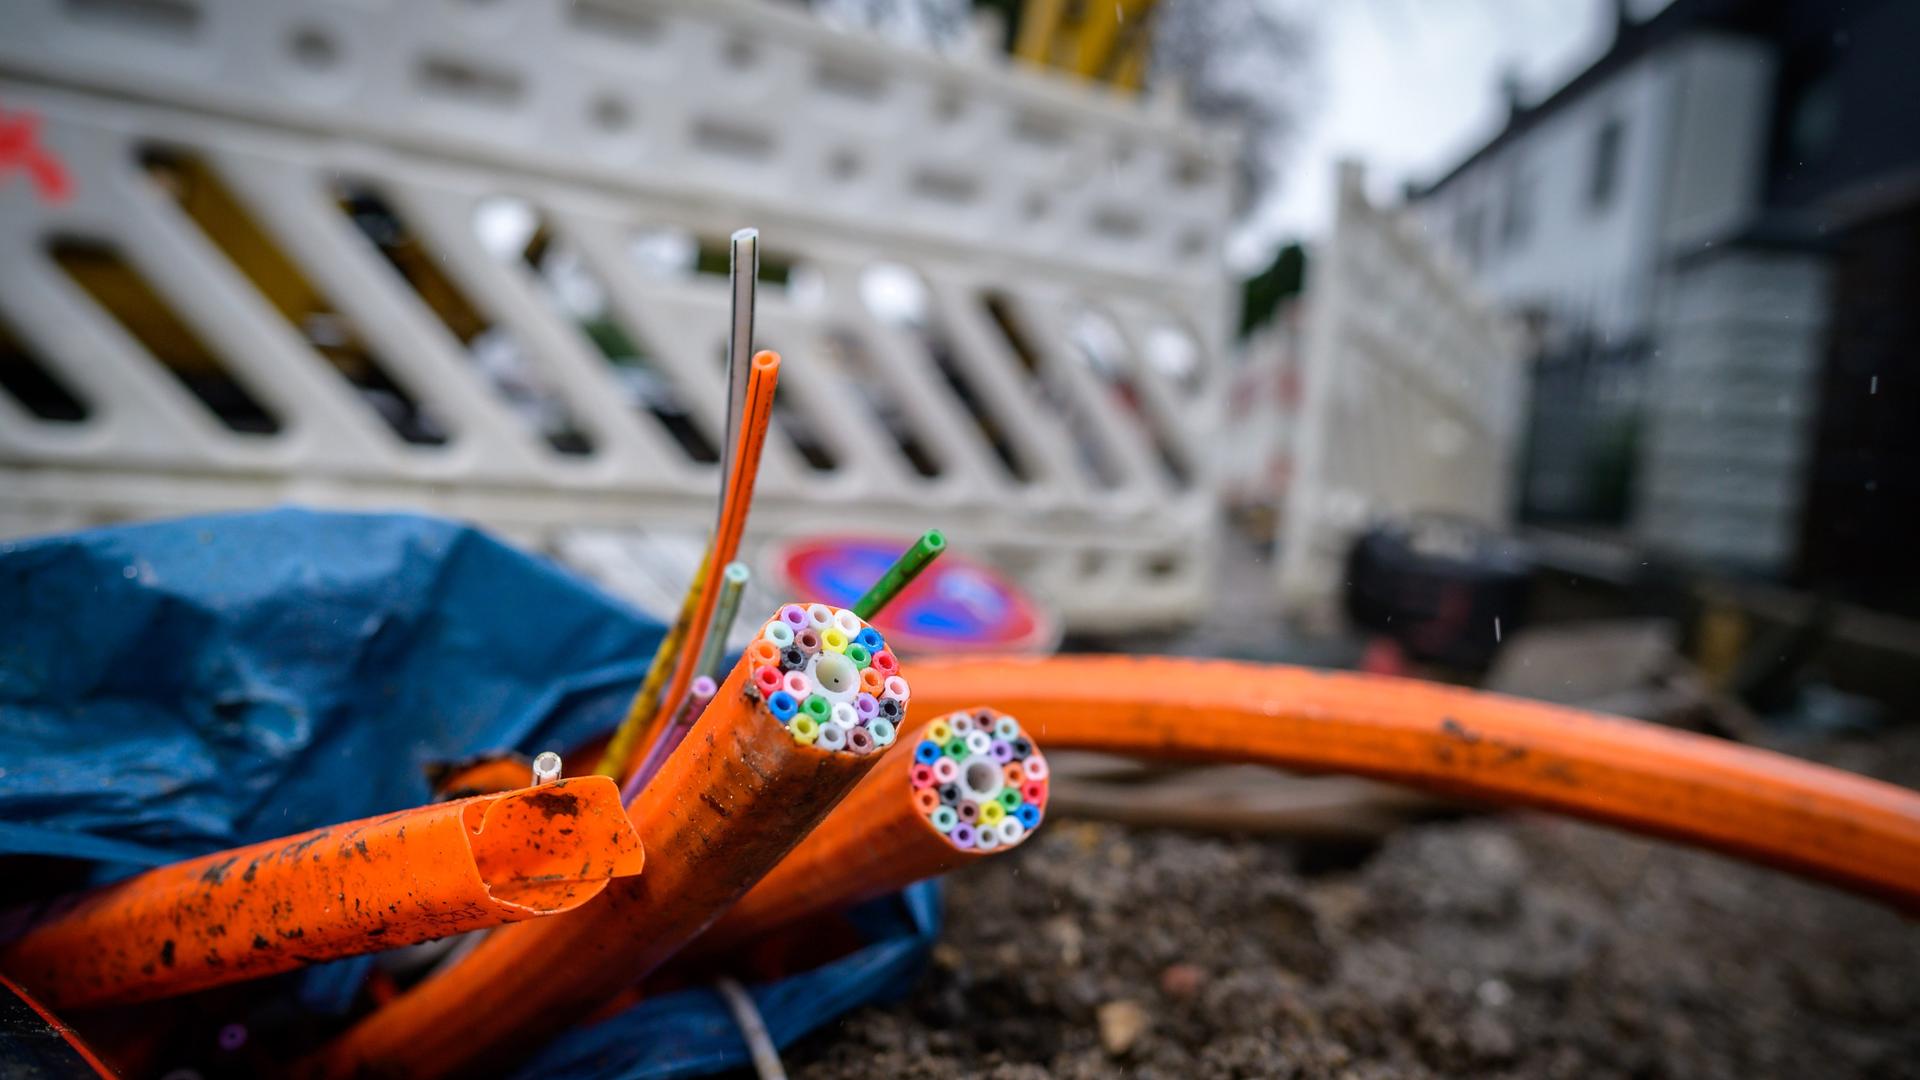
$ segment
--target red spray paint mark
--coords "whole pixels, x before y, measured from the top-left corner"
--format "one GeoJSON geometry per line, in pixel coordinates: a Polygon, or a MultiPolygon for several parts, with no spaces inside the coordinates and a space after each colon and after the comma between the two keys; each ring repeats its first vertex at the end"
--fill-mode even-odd
{"type": "Polygon", "coordinates": [[[29,112],[8,113],[0,112],[0,184],[4,184],[9,173],[17,168],[25,171],[41,201],[56,204],[65,202],[73,196],[73,185],[70,175],[62,162],[38,142],[39,117],[29,112]]]}

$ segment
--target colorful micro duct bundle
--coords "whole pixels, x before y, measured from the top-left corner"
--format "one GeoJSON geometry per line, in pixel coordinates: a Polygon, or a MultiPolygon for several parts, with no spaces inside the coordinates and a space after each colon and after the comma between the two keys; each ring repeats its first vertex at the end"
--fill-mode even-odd
{"type": "Polygon", "coordinates": [[[848,610],[817,604],[793,604],[785,605],[746,649],[744,661],[751,672],[746,691],[784,725],[796,743],[832,750],[846,749],[862,755],[885,750],[896,740],[898,725],[904,720],[911,691],[881,633],[848,610]]]}
{"type": "Polygon", "coordinates": [[[975,707],[946,714],[921,728],[922,737],[910,754],[905,746],[886,756],[818,827],[674,962],[678,971],[692,973],[713,956],[779,928],[800,925],[825,912],[840,910],[1009,851],[1024,841],[1045,816],[1049,783],[1044,756],[1017,720],[990,708],[975,707]]]}
{"type": "Polygon", "coordinates": [[[915,748],[910,777],[916,807],[930,826],[958,849],[988,851],[1017,845],[1041,822],[1048,794],[1048,771],[1045,758],[1013,717],[987,709],[951,713],[928,724],[915,748]]]}
{"type": "MultiPolygon", "coordinates": [[[[783,677],[811,672],[839,706],[867,693],[874,717],[846,728],[836,746],[819,731],[793,731],[797,710],[782,719],[754,684],[753,651],[733,668],[684,738],[626,807],[648,858],[647,873],[611,883],[598,899],[567,918],[514,925],[489,934],[469,955],[387,1003],[325,1048],[309,1066],[324,1076],[436,1077],[454,1075],[497,1075],[562,1029],[579,1022],[683,949],[789,855],[886,756],[876,752],[893,739],[893,723],[881,717],[885,700],[903,710],[908,690],[903,677],[881,695],[850,690],[886,651],[882,640],[862,670],[846,654],[869,627],[848,624],[829,608],[819,608],[830,629],[807,628],[821,649],[783,677]]],[[[805,618],[815,610],[793,604],[805,618]]]]}

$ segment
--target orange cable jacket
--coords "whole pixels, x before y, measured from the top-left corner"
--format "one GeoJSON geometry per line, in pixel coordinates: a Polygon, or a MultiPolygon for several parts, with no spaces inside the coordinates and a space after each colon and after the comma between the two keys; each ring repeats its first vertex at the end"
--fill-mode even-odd
{"type": "Polygon", "coordinates": [[[59,1009],[139,1001],[281,972],[307,964],[422,942],[451,934],[573,910],[601,892],[611,877],[638,874],[644,862],[643,848],[620,803],[618,787],[605,777],[589,777],[422,807],[229,850],[157,868],[91,892],[43,922],[0,954],[0,967],[59,1009]]]}
{"type": "Polygon", "coordinates": [[[628,808],[651,859],[647,874],[613,884],[602,899],[565,919],[503,929],[489,936],[469,957],[378,1010],[325,1049],[320,1064],[328,1074],[420,1077],[497,1072],[661,964],[697,935],[788,853],[868,771],[876,759],[797,745],[784,727],[744,694],[746,667],[740,664],[676,750],[628,808]]]}
{"type": "Polygon", "coordinates": [[[1250,762],[1306,771],[1352,773],[1464,797],[1546,809],[1711,848],[1871,894],[1908,909],[1920,908],[1920,793],[1771,752],[1619,718],[1419,681],[1280,666],[1176,658],[1087,656],[1046,658],[921,658],[912,679],[914,715],[931,719],[984,698],[1012,716],[1049,749],[1090,749],[1168,760],[1250,762]]]}
{"type": "Polygon", "coordinates": [[[710,955],[776,927],[893,892],[914,883],[952,870],[991,853],[954,848],[916,809],[909,774],[914,762],[911,745],[896,743],[826,820],[716,922],[688,951],[698,955],[710,955]]]}
{"type": "MultiPolygon", "coordinates": [[[[69,1049],[100,1077],[106,1080],[114,1080],[119,1074],[107,1065],[77,1033],[23,987],[0,974],[0,996],[10,993],[32,1010],[46,1026],[56,1032],[69,1049]]],[[[28,1076],[34,1075],[33,1065],[18,1063],[19,1075],[28,1076]]],[[[9,1034],[18,1034],[19,1028],[9,1028],[9,1034]]]]}

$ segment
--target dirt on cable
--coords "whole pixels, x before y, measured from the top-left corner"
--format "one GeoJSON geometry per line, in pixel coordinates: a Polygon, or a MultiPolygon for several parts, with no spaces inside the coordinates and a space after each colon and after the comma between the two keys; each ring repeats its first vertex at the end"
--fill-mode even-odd
{"type": "MultiPolygon", "coordinates": [[[[951,878],[943,939],[913,992],[899,1005],[857,1011],[784,1055],[795,1080],[851,1078],[1236,1077],[1920,1077],[1920,925],[1863,899],[1714,856],[1543,815],[1500,815],[1413,826],[1333,870],[1314,852],[1289,842],[1054,821],[1020,850],[951,878]]],[[[1920,735],[1825,747],[1817,757],[1914,786],[1920,778],[1920,735]]]]}

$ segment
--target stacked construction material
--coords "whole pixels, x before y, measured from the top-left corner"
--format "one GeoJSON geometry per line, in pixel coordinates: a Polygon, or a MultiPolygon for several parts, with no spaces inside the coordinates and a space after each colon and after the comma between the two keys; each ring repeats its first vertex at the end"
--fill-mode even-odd
{"type": "Polygon", "coordinates": [[[784,606],[745,651],[751,675],[746,682],[748,696],[764,701],[770,713],[785,726],[796,743],[864,754],[887,749],[895,740],[897,727],[905,715],[910,689],[882,635],[847,609],[834,609],[822,604],[795,604],[784,606]]]}

